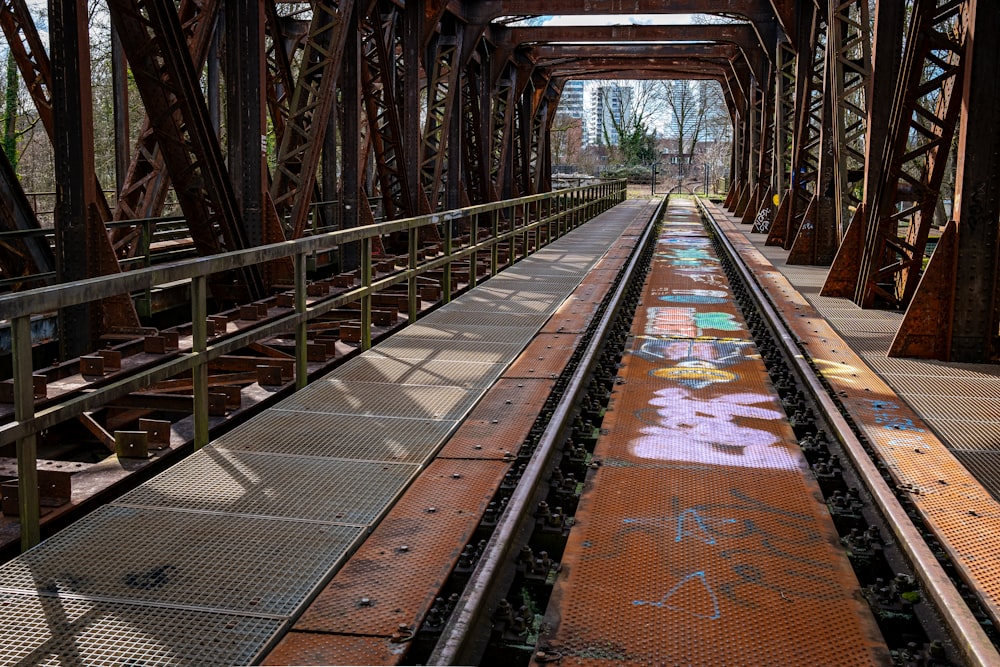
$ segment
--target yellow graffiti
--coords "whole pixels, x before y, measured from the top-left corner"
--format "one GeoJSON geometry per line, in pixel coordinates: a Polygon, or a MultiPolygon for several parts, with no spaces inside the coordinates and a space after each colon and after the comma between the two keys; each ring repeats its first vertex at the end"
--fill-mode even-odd
{"type": "Polygon", "coordinates": [[[713,367],[705,362],[685,362],[675,367],[668,367],[655,370],[651,374],[658,378],[679,381],[692,381],[702,383],[728,383],[739,377],[734,373],[713,367]]]}

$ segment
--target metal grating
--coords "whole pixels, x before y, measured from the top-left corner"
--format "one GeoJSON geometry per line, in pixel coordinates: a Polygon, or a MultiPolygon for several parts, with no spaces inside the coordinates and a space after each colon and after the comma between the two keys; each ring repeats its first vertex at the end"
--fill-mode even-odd
{"type": "Polygon", "coordinates": [[[190,610],[20,594],[0,593],[0,665],[51,665],[109,667],[152,665],[187,667],[191,665],[216,666],[250,664],[262,645],[279,630],[282,620],[190,610]]]}
{"type": "Polygon", "coordinates": [[[528,300],[530,299],[505,297],[498,294],[478,293],[468,296],[441,308],[435,312],[435,319],[454,312],[491,312],[501,314],[550,314],[558,305],[565,294],[560,292],[559,298],[528,300]]]}
{"type": "Polygon", "coordinates": [[[373,354],[366,354],[358,358],[348,367],[339,368],[334,382],[353,383],[359,382],[370,383],[389,383],[395,385],[418,385],[440,387],[447,386],[468,388],[487,386],[501,374],[509,361],[492,364],[451,360],[429,359],[399,359],[373,354]]]}
{"type": "Polygon", "coordinates": [[[209,445],[116,501],[116,505],[166,508],[313,521],[368,525],[373,522],[418,470],[418,466],[409,464],[284,456],[221,450],[209,445]]]}
{"type": "Polygon", "coordinates": [[[926,360],[903,358],[890,358],[876,354],[865,354],[864,361],[881,374],[929,375],[960,378],[1000,378],[1000,367],[976,364],[958,364],[926,360]]]}
{"type": "Polygon", "coordinates": [[[463,361],[490,364],[507,362],[522,351],[522,346],[513,344],[488,341],[459,341],[425,340],[395,336],[378,345],[374,353],[383,356],[398,359],[432,359],[448,361],[463,361]]]}
{"type": "Polygon", "coordinates": [[[365,382],[346,382],[335,379],[318,381],[279,403],[273,410],[330,414],[441,420],[458,420],[478,398],[479,392],[455,387],[434,387],[410,385],[401,385],[388,391],[384,384],[365,382]]]}
{"type": "Polygon", "coordinates": [[[473,326],[497,329],[496,336],[502,341],[507,329],[525,328],[534,331],[541,327],[548,318],[547,314],[514,314],[506,313],[449,311],[439,314],[435,313],[435,317],[429,321],[425,320],[426,324],[449,326],[473,326]]]}
{"type": "Polygon", "coordinates": [[[1000,500],[1000,451],[952,451],[953,455],[974,475],[979,479],[995,500],[1000,500]]]}
{"type": "Polygon", "coordinates": [[[326,457],[407,463],[421,463],[439,444],[456,425],[457,421],[382,417],[359,418],[353,415],[305,414],[297,412],[267,411],[214,441],[212,447],[234,451],[250,451],[316,457],[326,457]]]}
{"type": "Polygon", "coordinates": [[[891,344],[894,334],[892,333],[865,333],[845,332],[841,334],[842,340],[854,351],[860,354],[868,353],[871,354],[885,354],[891,344]]]}
{"type": "Polygon", "coordinates": [[[110,602],[145,603],[255,615],[290,615],[316,584],[331,570],[364,531],[359,527],[142,508],[104,506],[74,524],[73,530],[63,531],[45,541],[45,548],[35,548],[0,568],[0,589],[25,591],[63,597],[78,596],[110,602]]]}
{"type": "Polygon", "coordinates": [[[957,378],[944,375],[933,375],[885,374],[886,381],[900,393],[968,398],[989,397],[1000,398],[1000,378],[985,379],[975,378],[957,378]]]}
{"type": "Polygon", "coordinates": [[[431,322],[425,323],[420,321],[406,327],[398,333],[392,336],[391,341],[409,340],[434,341],[449,340],[459,342],[481,342],[485,343],[494,342],[523,346],[532,336],[534,332],[526,328],[505,328],[461,325],[457,324],[445,324],[438,322],[431,322]]]}
{"type": "Polygon", "coordinates": [[[960,421],[940,418],[933,421],[933,428],[942,438],[954,454],[960,451],[989,450],[1000,449],[1000,425],[996,422],[978,422],[960,421]]]}

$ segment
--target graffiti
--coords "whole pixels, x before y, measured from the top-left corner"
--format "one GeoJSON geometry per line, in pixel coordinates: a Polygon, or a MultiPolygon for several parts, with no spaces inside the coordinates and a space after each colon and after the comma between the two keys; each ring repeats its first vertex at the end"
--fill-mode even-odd
{"type": "Polygon", "coordinates": [[[633,354],[654,363],[674,362],[673,365],[655,369],[649,373],[654,377],[674,381],[694,389],[700,389],[713,384],[730,382],[738,378],[737,374],[724,369],[730,366],[744,362],[752,358],[757,358],[756,349],[751,341],[686,340],[653,338],[645,338],[640,346],[633,354]]]}
{"type": "Polygon", "coordinates": [[[633,605],[667,609],[709,620],[720,618],[724,612],[722,604],[727,600],[744,607],[756,608],[758,596],[744,595],[742,590],[749,587],[771,591],[790,601],[795,598],[834,600],[843,598],[844,594],[834,575],[835,566],[825,558],[827,539],[814,515],[792,511],[753,497],[737,489],[731,489],[728,497],[719,502],[685,505],[681,497],[673,496],[669,515],[624,519],[622,528],[610,541],[619,546],[632,534],[661,534],[668,529],[674,536],[664,555],[665,562],[701,562],[696,571],[671,572],[669,579],[676,581],[659,600],[632,600],[633,605]]]}
{"type": "Polygon", "coordinates": [[[632,603],[637,606],[647,606],[664,608],[689,614],[698,618],[713,620],[721,618],[721,611],[717,595],[709,585],[704,571],[698,571],[689,574],[683,578],[670,589],[664,595],[659,601],[650,601],[636,600],[632,603]]]}
{"type": "Polygon", "coordinates": [[[744,328],[742,324],[735,320],[733,314],[721,312],[710,312],[706,313],[698,312],[692,308],[668,307],[652,307],[647,309],[647,320],[645,334],[652,335],[690,337],[702,336],[704,330],[711,329],[725,331],[738,331],[744,328]]]}
{"type": "Polygon", "coordinates": [[[882,401],[869,399],[868,402],[874,414],[874,419],[876,424],[880,424],[884,429],[907,431],[924,432],[924,429],[916,426],[912,419],[903,417],[892,412],[900,409],[899,405],[890,401],[882,401]]]}
{"type": "Polygon", "coordinates": [[[763,233],[768,231],[770,226],[770,214],[771,212],[769,207],[766,206],[761,208],[754,221],[752,231],[759,233],[763,233]]]}
{"type": "Polygon", "coordinates": [[[746,424],[743,419],[774,421],[784,420],[783,411],[758,405],[764,403],[774,404],[774,400],[766,394],[740,393],[719,396],[709,399],[700,398],[681,387],[669,387],[657,391],[650,403],[656,415],[642,431],[643,435],[632,443],[631,451],[637,458],[754,468],[796,470],[799,466],[799,459],[782,441],[782,437],[776,433],[746,424]]]}
{"type": "Polygon", "coordinates": [[[689,267],[684,267],[676,269],[678,274],[686,277],[693,282],[697,283],[701,283],[715,287],[721,287],[728,288],[729,285],[728,280],[723,273],[707,271],[704,267],[693,268],[689,267]]]}

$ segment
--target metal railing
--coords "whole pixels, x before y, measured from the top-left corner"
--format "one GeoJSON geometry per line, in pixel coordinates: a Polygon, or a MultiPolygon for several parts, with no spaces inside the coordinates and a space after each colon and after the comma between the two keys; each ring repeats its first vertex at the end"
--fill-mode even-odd
{"type": "Polygon", "coordinates": [[[0,297],[0,319],[11,322],[14,407],[14,421],[0,426],[0,445],[16,442],[22,550],[32,547],[40,538],[35,436],[41,431],[125,395],[181,373],[193,373],[194,447],[209,443],[208,363],[265,337],[295,331],[295,386],[304,388],[307,378],[307,322],[347,303],[360,302],[361,348],[371,347],[372,295],[405,281],[408,299],[408,322],[415,322],[419,303],[418,276],[441,269],[443,301],[449,301],[452,291],[452,263],[469,261],[468,284],[475,287],[480,256],[488,258],[491,277],[504,265],[517,261],[518,246],[524,257],[534,248],[560,237],[626,198],[626,182],[619,180],[354,228],[234,252],[139,269],[120,274],[25,291],[0,297]],[[30,316],[187,280],[191,285],[191,348],[140,372],[55,401],[36,412],[34,400],[30,316]],[[294,312],[210,341],[207,332],[209,275],[291,258],[294,264],[294,312]],[[356,241],[360,246],[360,285],[332,297],[307,302],[306,257],[356,241]],[[377,279],[372,267],[374,239],[394,233],[408,233],[408,260],[405,268],[377,279]],[[441,249],[435,256],[422,260],[418,241],[421,229],[435,227],[442,236],[441,249]],[[469,237],[456,244],[455,225],[468,220],[469,237]],[[507,262],[501,262],[501,247],[506,246],[507,262]],[[480,227],[488,227],[488,236],[480,239],[480,227]]]}

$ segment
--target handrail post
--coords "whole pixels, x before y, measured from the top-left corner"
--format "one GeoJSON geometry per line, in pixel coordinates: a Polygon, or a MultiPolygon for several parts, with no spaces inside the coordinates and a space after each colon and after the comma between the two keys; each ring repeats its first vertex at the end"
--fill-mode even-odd
{"type": "Polygon", "coordinates": [[[497,274],[499,263],[499,209],[494,209],[491,213],[491,232],[492,238],[490,276],[494,276],[497,274]]]}
{"type": "Polygon", "coordinates": [[[295,385],[297,390],[305,387],[308,379],[307,357],[307,331],[308,323],[305,316],[307,303],[306,296],[306,258],[303,252],[297,252],[294,257],[294,301],[295,311],[302,319],[296,324],[295,341],[295,385]]]}
{"type": "Polygon", "coordinates": [[[192,371],[193,379],[194,423],[194,449],[196,450],[208,444],[209,438],[208,366],[205,359],[205,353],[207,349],[207,278],[204,274],[192,278],[191,292],[192,322],[192,352],[196,358],[192,371]]]}
{"type": "MultiPolygon", "coordinates": [[[[16,440],[16,454],[18,478],[18,498],[21,539],[21,548],[24,552],[40,542],[40,517],[37,469],[37,449],[36,436],[33,434],[16,440]]],[[[11,323],[15,421],[26,421],[34,418],[34,401],[32,355],[30,324],[30,316],[15,317],[11,323]]]]}
{"type": "MultiPolygon", "coordinates": [[[[370,350],[372,343],[371,327],[372,323],[372,300],[370,292],[366,292],[361,298],[361,350],[370,350]]],[[[372,256],[372,237],[366,236],[362,241],[362,285],[367,290],[371,288],[373,275],[372,256]]],[[[417,232],[413,229],[412,233],[417,232]]]]}
{"type": "Polygon", "coordinates": [[[416,321],[420,303],[419,291],[417,287],[417,273],[418,230],[414,228],[409,230],[408,241],[408,268],[410,272],[407,282],[408,292],[408,324],[412,324],[416,321]]]}
{"type": "MultiPolygon", "coordinates": [[[[469,287],[474,288],[478,281],[478,252],[473,251],[470,255],[470,264],[469,287]]],[[[470,217],[470,242],[473,248],[478,245],[478,230],[479,214],[470,217]]]]}
{"type": "Polygon", "coordinates": [[[442,303],[446,304],[451,301],[452,293],[452,279],[453,275],[452,270],[453,234],[453,224],[452,220],[448,219],[444,221],[445,232],[444,239],[444,253],[446,262],[443,268],[442,291],[442,303]]]}

